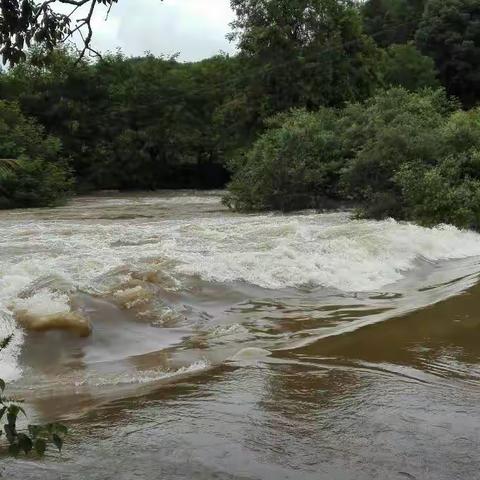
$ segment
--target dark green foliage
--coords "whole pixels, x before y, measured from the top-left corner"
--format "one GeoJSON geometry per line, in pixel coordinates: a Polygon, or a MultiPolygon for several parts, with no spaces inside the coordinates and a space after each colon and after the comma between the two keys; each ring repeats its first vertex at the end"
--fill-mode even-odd
{"type": "Polygon", "coordinates": [[[263,129],[265,120],[273,114],[295,107],[317,108],[323,105],[339,105],[346,101],[367,98],[381,82],[381,76],[377,66],[382,54],[362,31],[361,19],[355,7],[332,0],[282,0],[282,2],[232,2],[239,16],[234,26],[242,51],[238,57],[217,56],[197,63],[183,64],[172,58],[126,58],[120,54],[107,56],[94,63],[79,61],[76,53],[65,50],[45,51],[37,49],[31,51],[26,61],[0,78],[0,98],[18,101],[24,113],[37,119],[49,134],[59,137],[73,169],[78,190],[107,189],[207,188],[222,187],[229,178],[224,165],[244,152],[263,129]],[[258,14],[263,7],[268,7],[268,18],[259,21],[258,14]]]}
{"type": "Polygon", "coordinates": [[[0,432],[0,438],[4,434],[8,444],[8,451],[12,456],[17,456],[21,453],[27,455],[33,450],[37,455],[41,456],[45,453],[48,443],[52,443],[60,452],[63,445],[63,438],[67,433],[67,429],[64,425],[56,423],[43,426],[32,425],[28,425],[27,430],[28,433],[18,431],[17,421],[20,414],[26,416],[24,409],[16,403],[0,395],[0,421],[6,418],[7,420],[3,427],[3,432],[0,432]]]}
{"type": "Polygon", "coordinates": [[[439,73],[439,77],[449,94],[454,95],[461,99],[465,106],[471,106],[477,103],[480,98],[480,2],[476,0],[429,0],[424,14],[416,34],[416,41],[421,51],[434,59],[439,73]]]}
{"type": "MultiPolygon", "coordinates": [[[[475,0],[369,0],[363,3],[349,0],[230,0],[236,14],[231,39],[237,41],[240,53],[233,57],[220,55],[197,63],[180,63],[174,58],[127,58],[120,53],[92,62],[78,58],[78,52],[52,49],[54,42],[47,41],[29,52],[26,60],[0,77],[0,98],[19,104],[0,103],[0,206],[32,206],[57,204],[69,192],[69,167],[75,176],[77,190],[106,189],[207,188],[222,187],[228,179],[227,166],[234,172],[227,201],[234,208],[244,210],[322,207],[338,201],[359,202],[363,215],[378,218],[392,216],[429,223],[446,219],[460,225],[474,225],[476,175],[462,172],[474,161],[479,135],[476,114],[453,113],[459,106],[438,87],[445,86],[447,94],[459,96],[465,105],[474,105],[480,92],[479,3],[475,0]],[[466,212],[456,219],[441,206],[438,188],[444,188],[451,205],[467,205],[466,212]],[[21,116],[20,112],[35,119],[44,129],[21,116]],[[429,204],[439,206],[429,217],[429,204]]],[[[111,0],[84,0],[90,4],[109,4],[111,0]]]]}
{"type": "Polygon", "coordinates": [[[93,64],[78,62],[74,53],[64,50],[50,53],[48,66],[37,66],[43,52],[33,51],[28,60],[3,77],[0,83],[0,96],[11,99],[18,99],[24,111],[38,119],[48,132],[60,138],[71,159],[79,189],[143,189],[191,187],[208,188],[223,186],[227,178],[219,133],[221,126],[216,124],[215,116],[227,93],[224,84],[232,73],[232,62],[229,57],[221,56],[193,64],[183,64],[171,59],[156,58],[152,56],[141,58],[126,58],[120,54],[107,56],[93,64]]]}
{"type": "Polygon", "coordinates": [[[341,2],[333,0],[231,0],[231,5],[238,18],[233,23],[232,39],[237,40],[241,58],[245,63],[250,74],[255,76],[255,81],[249,84],[245,94],[262,118],[296,107],[314,108],[329,105],[339,105],[345,101],[366,98],[377,86],[376,64],[381,56],[373,42],[362,30],[362,20],[352,2],[341,2]]]}
{"type": "Polygon", "coordinates": [[[58,164],[41,160],[32,160],[21,157],[19,168],[4,176],[0,182],[0,208],[23,208],[47,206],[55,206],[61,203],[67,198],[71,191],[72,184],[68,172],[68,167],[64,164],[58,164]]]}
{"type": "Polygon", "coordinates": [[[362,5],[361,10],[366,33],[372,36],[379,46],[383,47],[387,47],[394,44],[403,44],[413,40],[427,0],[368,0],[362,5]]]}
{"type": "Polygon", "coordinates": [[[111,173],[111,178],[118,177],[116,188],[139,188],[218,187],[224,184],[226,176],[222,166],[224,160],[214,119],[216,110],[222,103],[225,96],[223,82],[227,81],[231,73],[231,63],[228,57],[220,56],[194,64],[179,64],[174,59],[168,60],[148,56],[140,59],[126,59],[117,56],[97,63],[98,77],[108,80],[110,75],[116,75],[109,83],[108,100],[115,107],[106,111],[106,125],[115,125],[117,129],[106,131],[102,127],[105,148],[109,149],[114,160],[114,169],[111,173]],[[118,77],[118,69],[125,69],[129,74],[118,77]]]}
{"type": "Polygon", "coordinates": [[[420,93],[410,93],[404,89],[397,88],[375,96],[362,105],[354,104],[345,108],[343,121],[345,141],[352,157],[343,175],[343,182],[346,192],[361,202],[365,202],[367,215],[380,218],[387,216],[403,217],[402,202],[398,200],[399,190],[395,180],[395,176],[399,168],[406,163],[434,164],[441,153],[441,143],[438,136],[438,129],[446,120],[446,116],[453,107],[442,91],[427,90],[420,93]]]}
{"type": "MultiPolygon", "coordinates": [[[[67,433],[67,429],[64,425],[57,423],[52,423],[44,426],[32,425],[27,425],[27,432],[18,431],[17,422],[20,414],[26,417],[25,410],[18,404],[20,403],[3,395],[7,384],[0,378],[0,421],[7,420],[0,432],[0,442],[4,436],[7,441],[8,449],[8,453],[14,456],[18,456],[21,452],[27,455],[33,450],[37,455],[42,456],[45,452],[47,447],[47,443],[53,443],[60,452],[63,445],[63,438],[67,433]]],[[[4,339],[0,340],[0,350],[7,348],[13,338],[11,336],[4,339]]]]}
{"type": "Polygon", "coordinates": [[[9,159],[8,163],[14,166],[7,169],[3,168],[0,173],[0,208],[22,207],[52,205],[64,199],[70,190],[71,184],[66,164],[60,157],[61,147],[60,142],[54,137],[46,136],[43,129],[35,122],[23,116],[17,104],[0,101],[0,158],[9,159]]]}
{"type": "Polygon", "coordinates": [[[385,85],[390,87],[395,86],[400,86],[412,91],[416,91],[425,88],[436,88],[440,86],[434,61],[429,57],[421,54],[416,48],[413,43],[398,45],[392,45],[386,49],[381,68],[385,85]]]}
{"type": "Polygon", "coordinates": [[[32,121],[23,117],[17,105],[4,102],[0,102],[0,156],[8,158],[1,161],[10,168],[3,168],[0,172],[0,206],[18,206],[45,205],[57,202],[67,192],[69,184],[65,169],[57,158],[61,147],[57,139],[45,136],[42,129],[32,121]]]}

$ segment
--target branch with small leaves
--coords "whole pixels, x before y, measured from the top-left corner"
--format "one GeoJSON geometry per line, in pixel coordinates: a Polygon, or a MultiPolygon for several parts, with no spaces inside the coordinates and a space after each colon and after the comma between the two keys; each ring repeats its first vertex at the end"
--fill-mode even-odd
{"type": "Polygon", "coordinates": [[[107,18],[112,6],[119,0],[45,0],[40,2],[36,0],[0,0],[0,53],[3,58],[3,63],[16,64],[26,59],[25,48],[29,48],[33,44],[42,46],[49,51],[71,39],[74,34],[78,33],[84,45],[79,50],[79,59],[83,58],[87,53],[98,56],[99,54],[92,46],[93,30],[91,24],[96,5],[102,5],[107,7],[107,18]],[[73,20],[75,14],[82,7],[87,7],[87,14],[84,18],[73,20]],[[73,9],[68,13],[60,13],[54,9],[59,5],[70,5],[73,9]]]}
{"type": "MultiPolygon", "coordinates": [[[[17,456],[22,452],[26,455],[33,451],[39,456],[43,456],[49,443],[55,445],[60,452],[63,446],[63,439],[67,432],[67,428],[63,425],[59,423],[51,423],[43,426],[37,425],[28,425],[26,431],[18,431],[17,424],[19,415],[22,414],[26,417],[26,411],[19,405],[20,401],[6,397],[4,393],[6,386],[4,380],[0,379],[0,423],[3,419],[7,419],[0,434],[0,438],[5,436],[8,447],[8,451],[12,456],[17,456]]],[[[8,347],[12,340],[12,336],[0,341],[0,351],[8,347]]]]}

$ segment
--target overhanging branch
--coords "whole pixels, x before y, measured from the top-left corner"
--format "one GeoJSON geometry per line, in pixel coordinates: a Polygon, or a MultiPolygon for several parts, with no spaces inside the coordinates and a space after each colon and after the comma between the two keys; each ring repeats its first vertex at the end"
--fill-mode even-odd
{"type": "Polygon", "coordinates": [[[79,50],[79,61],[88,51],[95,55],[100,55],[91,45],[93,37],[92,19],[97,4],[107,7],[107,18],[112,6],[119,0],[44,0],[40,2],[33,0],[0,0],[0,53],[3,57],[4,63],[8,62],[12,64],[17,63],[25,58],[24,48],[35,44],[40,45],[50,50],[70,39],[78,33],[83,43],[79,50]],[[66,14],[57,12],[54,7],[62,4],[74,7],[71,12],[66,14]],[[87,13],[84,18],[73,20],[74,16],[81,7],[87,7],[87,13]],[[71,27],[74,20],[75,25],[71,27]]]}

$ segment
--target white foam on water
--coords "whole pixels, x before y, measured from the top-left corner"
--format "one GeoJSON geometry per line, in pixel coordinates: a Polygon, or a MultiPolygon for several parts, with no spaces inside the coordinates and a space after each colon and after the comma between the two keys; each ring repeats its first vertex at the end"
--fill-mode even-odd
{"type": "Polygon", "coordinates": [[[42,289],[27,298],[16,298],[13,303],[15,311],[23,311],[31,315],[37,317],[61,314],[70,312],[70,301],[68,295],[57,292],[53,292],[47,289],[42,289]]]}
{"type": "Polygon", "coordinates": [[[229,343],[238,342],[243,342],[254,339],[255,335],[253,334],[243,325],[236,323],[237,324],[225,325],[218,325],[209,329],[206,334],[206,338],[208,341],[209,345],[225,344],[229,343]]]}
{"type": "MultiPolygon", "coordinates": [[[[12,318],[15,309],[24,308],[34,312],[53,313],[68,307],[67,295],[57,292],[53,286],[41,287],[43,278],[61,278],[64,285],[96,294],[118,290],[128,280],[130,273],[157,268],[179,279],[173,288],[181,288],[182,275],[198,276],[204,280],[218,282],[244,282],[271,290],[291,287],[314,286],[330,287],[347,292],[362,292],[375,291],[400,280],[422,260],[431,262],[480,256],[480,234],[447,226],[430,229],[391,220],[379,222],[351,220],[347,213],[280,215],[236,215],[221,213],[210,215],[176,218],[176,205],[183,206],[186,197],[182,195],[158,202],[171,203],[171,214],[153,219],[139,218],[127,221],[83,221],[82,216],[92,205],[91,199],[83,204],[81,199],[70,208],[78,214],[78,220],[27,220],[25,211],[17,215],[13,212],[0,218],[0,313],[0,335],[16,334],[14,345],[1,355],[0,376],[17,377],[21,372],[13,367],[22,335],[12,318]],[[29,291],[34,285],[40,285],[37,291],[29,291]]],[[[136,201],[127,197],[122,199],[100,200],[121,212],[125,205],[133,205],[136,201]]],[[[219,196],[201,196],[203,202],[219,203],[219,196]]]]}
{"type": "Polygon", "coordinates": [[[252,347],[248,347],[242,349],[232,356],[229,360],[231,362],[237,363],[244,366],[251,365],[255,365],[265,360],[273,354],[270,351],[262,348],[252,347]]]}
{"type": "Polygon", "coordinates": [[[234,324],[230,325],[219,325],[212,328],[207,332],[207,337],[215,339],[220,339],[226,337],[248,336],[250,332],[246,327],[240,324],[234,324]]]}
{"type": "Polygon", "coordinates": [[[440,260],[457,259],[480,255],[480,234],[445,226],[430,229],[391,220],[381,222],[349,220],[344,213],[323,215],[283,216],[263,216],[234,219],[191,225],[195,236],[181,235],[171,242],[168,253],[183,262],[176,269],[184,274],[197,275],[206,280],[222,282],[244,281],[268,289],[277,289],[309,285],[331,287],[348,292],[377,290],[403,278],[408,271],[414,268],[419,259],[435,262],[440,260]]]}
{"type": "Polygon", "coordinates": [[[194,374],[208,369],[210,366],[209,362],[205,360],[199,360],[187,366],[181,367],[175,370],[170,370],[154,369],[141,372],[138,371],[134,373],[130,372],[124,372],[110,375],[98,376],[96,375],[74,383],[75,387],[88,386],[92,386],[96,387],[116,385],[137,384],[145,384],[178,377],[194,374]]]}

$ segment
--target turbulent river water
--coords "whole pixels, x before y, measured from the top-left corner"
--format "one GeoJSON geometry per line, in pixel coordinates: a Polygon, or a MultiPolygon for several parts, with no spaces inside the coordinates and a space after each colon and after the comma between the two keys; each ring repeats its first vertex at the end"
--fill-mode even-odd
{"type": "Polygon", "coordinates": [[[480,235],[448,226],[428,229],[391,220],[380,222],[352,220],[348,212],[244,215],[230,213],[220,204],[221,192],[180,192],[80,197],[63,208],[0,212],[0,337],[14,333],[12,344],[0,354],[0,376],[9,381],[9,392],[25,399],[32,422],[63,420],[73,431],[61,456],[52,453],[43,460],[0,458],[0,475],[9,479],[312,479],[345,480],[400,479],[467,480],[480,479],[480,252],[480,235]]]}

